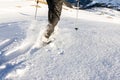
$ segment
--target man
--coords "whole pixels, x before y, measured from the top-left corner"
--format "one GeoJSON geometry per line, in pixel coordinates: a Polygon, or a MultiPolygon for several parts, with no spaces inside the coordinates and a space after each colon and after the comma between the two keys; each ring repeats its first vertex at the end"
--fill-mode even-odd
{"type": "Polygon", "coordinates": [[[63,0],[46,0],[48,4],[49,11],[48,12],[48,22],[50,23],[48,23],[46,32],[44,36],[47,38],[49,38],[54,31],[54,29],[60,19],[60,17],[62,9],[63,0]]]}

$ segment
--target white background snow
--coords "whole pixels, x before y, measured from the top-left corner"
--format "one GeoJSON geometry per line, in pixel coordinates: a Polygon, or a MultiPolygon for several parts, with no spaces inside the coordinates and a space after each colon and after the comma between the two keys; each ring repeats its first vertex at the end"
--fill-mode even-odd
{"type": "Polygon", "coordinates": [[[37,20],[34,20],[35,11],[35,7],[36,3],[31,0],[0,0],[0,80],[120,80],[120,22],[120,12],[113,10],[105,8],[96,8],[89,10],[83,11],[85,10],[79,10],[78,18],[76,21],[76,10],[68,8],[64,6],[59,24],[56,26],[56,30],[50,39],[55,39],[51,43],[44,47],[40,49],[32,49],[34,45],[39,44],[39,38],[41,37],[43,30],[46,26],[48,22],[47,21],[47,13],[48,9],[46,4],[39,4],[37,16],[37,20]]]}

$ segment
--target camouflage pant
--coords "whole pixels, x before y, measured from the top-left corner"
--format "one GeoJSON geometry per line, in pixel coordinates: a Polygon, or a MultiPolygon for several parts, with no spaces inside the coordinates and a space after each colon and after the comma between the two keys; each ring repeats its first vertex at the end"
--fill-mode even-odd
{"type": "Polygon", "coordinates": [[[49,27],[47,31],[47,34],[45,35],[48,39],[49,37],[54,30],[55,27],[60,19],[61,12],[62,8],[63,0],[46,0],[48,4],[49,11],[48,12],[48,20],[49,22],[48,27],[49,27]]]}
{"type": "Polygon", "coordinates": [[[49,10],[48,14],[48,18],[49,22],[50,23],[54,26],[57,24],[60,18],[62,8],[63,0],[47,0],[49,10]]]}

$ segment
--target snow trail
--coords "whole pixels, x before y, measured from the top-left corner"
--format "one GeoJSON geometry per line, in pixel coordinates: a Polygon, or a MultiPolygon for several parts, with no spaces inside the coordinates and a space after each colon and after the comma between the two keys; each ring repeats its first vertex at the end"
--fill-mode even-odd
{"type": "Polygon", "coordinates": [[[120,40],[119,33],[120,29],[118,24],[111,24],[100,22],[95,22],[83,20],[79,20],[78,27],[77,25],[78,29],[77,31],[73,28],[75,28],[71,22],[72,22],[72,19],[69,19],[68,23],[70,23],[69,26],[66,26],[65,24],[66,18],[62,20],[64,21],[59,23],[61,24],[59,33],[55,36],[56,38],[56,40],[54,42],[42,49],[38,50],[34,56],[34,58],[29,59],[31,60],[26,61],[26,63],[31,63],[26,65],[32,68],[26,73],[25,77],[22,78],[23,80],[28,79],[26,76],[30,75],[30,79],[32,79],[34,80],[35,78],[39,80],[42,79],[46,79],[55,80],[53,79],[60,80],[73,80],[71,79],[80,80],[78,79],[85,80],[107,80],[112,79],[116,80],[119,79],[119,74],[117,75],[115,72],[119,73],[119,67],[120,65],[119,60],[120,62],[119,56],[120,58],[120,53],[119,49],[120,45],[119,40],[120,40]],[[115,77],[111,76],[114,75],[115,75],[115,77]]]}
{"type": "Polygon", "coordinates": [[[16,38],[11,38],[13,39],[7,39],[0,43],[0,51],[6,47],[7,46],[8,46],[14,42],[16,38]]]}

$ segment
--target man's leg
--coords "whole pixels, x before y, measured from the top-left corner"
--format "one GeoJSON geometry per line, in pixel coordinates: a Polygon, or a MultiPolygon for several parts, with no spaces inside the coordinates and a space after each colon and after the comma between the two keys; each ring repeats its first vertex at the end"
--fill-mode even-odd
{"type": "Polygon", "coordinates": [[[49,20],[48,28],[45,35],[46,39],[47,37],[48,39],[53,32],[55,27],[60,19],[61,12],[62,8],[63,0],[47,0],[49,10],[48,13],[48,22],[49,20]]]}

